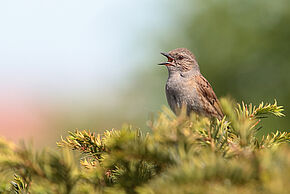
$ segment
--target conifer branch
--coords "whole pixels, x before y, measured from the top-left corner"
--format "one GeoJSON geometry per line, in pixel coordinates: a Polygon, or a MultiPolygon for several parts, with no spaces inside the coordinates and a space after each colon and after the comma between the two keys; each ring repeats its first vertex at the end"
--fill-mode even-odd
{"type": "Polygon", "coordinates": [[[286,132],[278,132],[266,135],[260,140],[256,136],[257,131],[261,130],[262,122],[261,118],[271,114],[279,117],[283,116],[283,106],[278,106],[276,101],[272,104],[261,104],[257,106],[243,104],[235,106],[233,101],[221,98],[221,103],[226,116],[221,120],[210,119],[194,114],[188,117],[184,113],[177,117],[166,107],[156,118],[149,122],[152,133],[143,134],[140,129],[134,130],[130,127],[124,127],[119,130],[106,131],[102,134],[96,134],[87,130],[71,132],[57,144],[62,149],[57,152],[47,149],[40,151],[35,151],[29,146],[17,146],[0,138],[0,183],[0,193],[105,193],[186,193],[190,192],[201,193],[223,193],[227,192],[266,193],[280,193],[287,188],[289,177],[290,165],[290,134],[286,132]],[[76,158],[71,150],[75,150],[81,154],[81,158],[76,158]]]}

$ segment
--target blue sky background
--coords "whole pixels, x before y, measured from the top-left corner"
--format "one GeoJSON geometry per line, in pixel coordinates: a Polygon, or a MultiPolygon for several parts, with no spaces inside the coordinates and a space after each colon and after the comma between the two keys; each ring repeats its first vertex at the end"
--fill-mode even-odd
{"type": "MultiPolygon", "coordinates": [[[[165,50],[159,46],[168,41],[168,30],[175,30],[179,23],[174,22],[175,12],[184,7],[182,1],[176,2],[158,1],[152,0],[140,1],[128,0],[124,1],[102,0],[52,0],[48,1],[34,0],[10,0],[0,2],[0,135],[15,141],[22,139],[32,138],[37,144],[49,144],[54,145],[57,138],[61,135],[65,135],[67,131],[82,127],[95,126],[110,127],[120,125],[121,120],[114,123],[105,121],[112,114],[116,115],[123,114],[120,105],[126,103],[122,92],[138,79],[138,73],[154,68],[157,72],[161,70],[156,64],[165,59],[158,53],[165,50]],[[104,110],[108,111],[103,115],[96,115],[104,110]]],[[[134,115],[126,119],[130,122],[135,114],[135,110],[126,110],[128,115],[134,115]]],[[[140,111],[152,112],[152,107],[140,107],[140,111]]],[[[139,99],[136,103],[142,102],[147,99],[139,99]]],[[[143,117],[144,123],[147,118],[143,117]]]]}
{"type": "Polygon", "coordinates": [[[72,93],[84,95],[84,93],[101,89],[105,91],[119,83],[138,68],[142,68],[138,62],[150,52],[160,51],[152,35],[160,33],[167,24],[167,17],[162,17],[167,11],[159,8],[164,7],[163,2],[151,0],[145,1],[116,1],[108,0],[104,1],[88,0],[84,1],[76,0],[54,0],[48,1],[30,0],[26,1],[16,0],[0,1],[0,88],[19,88],[26,95],[33,93],[40,93],[46,95],[57,93],[58,97],[71,95],[72,93]]]}

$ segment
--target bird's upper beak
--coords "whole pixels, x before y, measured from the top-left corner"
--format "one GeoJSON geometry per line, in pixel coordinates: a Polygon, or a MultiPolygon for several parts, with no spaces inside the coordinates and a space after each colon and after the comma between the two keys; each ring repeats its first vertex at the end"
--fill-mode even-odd
{"type": "Polygon", "coordinates": [[[169,66],[174,64],[171,63],[174,59],[171,55],[167,53],[161,52],[162,55],[166,57],[167,57],[168,61],[166,62],[160,63],[157,65],[164,65],[169,66]]]}

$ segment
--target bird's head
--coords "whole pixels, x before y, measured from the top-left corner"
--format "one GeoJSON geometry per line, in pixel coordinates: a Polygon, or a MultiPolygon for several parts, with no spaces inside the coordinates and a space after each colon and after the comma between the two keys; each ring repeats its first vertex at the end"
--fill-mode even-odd
{"type": "Polygon", "coordinates": [[[160,53],[164,56],[167,57],[168,61],[163,63],[158,64],[160,65],[164,65],[167,66],[168,70],[170,71],[187,72],[194,69],[195,71],[195,69],[199,71],[199,67],[194,55],[188,49],[184,48],[178,48],[171,51],[167,53],[160,53]]]}

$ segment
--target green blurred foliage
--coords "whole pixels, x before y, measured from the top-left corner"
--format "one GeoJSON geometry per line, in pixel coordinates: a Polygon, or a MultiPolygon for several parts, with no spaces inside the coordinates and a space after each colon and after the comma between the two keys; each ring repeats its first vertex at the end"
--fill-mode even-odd
{"type": "MultiPolygon", "coordinates": [[[[173,7],[168,6],[168,17],[171,17],[169,27],[162,32],[156,38],[156,42],[160,44],[160,51],[167,51],[179,47],[187,47],[196,54],[203,75],[209,80],[218,96],[232,96],[239,102],[243,101],[257,103],[261,101],[272,102],[277,99],[279,103],[285,105],[286,115],[290,114],[290,79],[289,75],[290,69],[290,1],[284,0],[270,1],[272,0],[238,0],[234,1],[226,0],[196,0],[192,1],[181,1],[173,7]]],[[[143,100],[143,105],[153,112],[156,111],[161,104],[168,104],[165,100],[164,90],[165,82],[167,78],[167,70],[152,66],[164,59],[161,56],[157,59],[154,55],[153,60],[149,58],[146,62],[146,67],[149,63],[151,69],[138,74],[139,78],[128,92],[126,98],[133,99],[128,101],[127,108],[139,107],[143,100]]],[[[266,130],[272,128],[289,131],[290,118],[286,117],[278,120],[274,119],[268,120],[265,125],[266,130]]],[[[141,109],[134,117],[143,119],[148,116],[148,111],[141,109]]]]}

